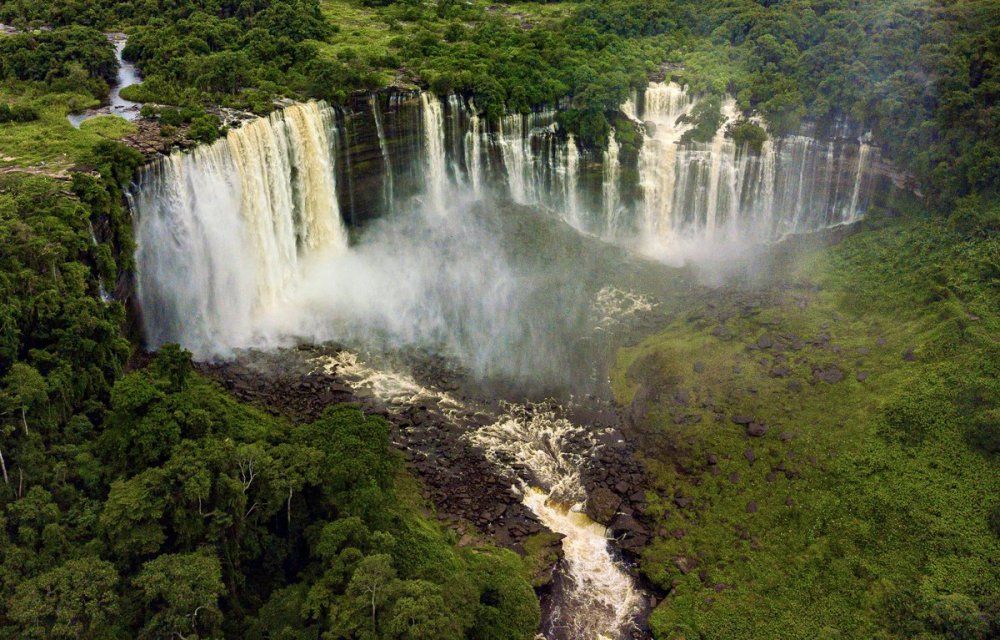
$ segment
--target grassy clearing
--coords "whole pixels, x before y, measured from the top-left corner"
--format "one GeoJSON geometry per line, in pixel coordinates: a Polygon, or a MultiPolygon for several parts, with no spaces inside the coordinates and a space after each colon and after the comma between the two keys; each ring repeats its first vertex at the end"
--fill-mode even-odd
{"type": "Polygon", "coordinates": [[[129,123],[115,116],[96,118],[77,130],[70,124],[65,115],[72,111],[97,106],[97,100],[78,94],[47,94],[36,97],[33,92],[1,88],[0,100],[9,103],[29,103],[39,111],[40,119],[31,122],[0,124],[0,166],[13,165],[59,171],[79,162],[83,159],[95,143],[107,137],[120,138],[131,131],[129,123]]]}
{"type": "Polygon", "coordinates": [[[1000,533],[990,531],[989,516],[1000,508],[995,413],[1000,394],[997,381],[1000,292],[997,287],[1000,243],[996,238],[961,238],[938,223],[902,223],[868,231],[828,250],[812,251],[797,263],[788,282],[755,291],[717,291],[706,298],[701,308],[676,320],[660,334],[619,353],[613,383],[617,399],[646,416],[645,453],[658,482],[652,504],[659,524],[658,540],[645,553],[642,568],[655,583],[672,592],[655,611],[652,624],[659,638],[981,638],[1000,601],[1000,533]],[[763,437],[749,437],[744,417],[767,426],[763,437]]]}
{"type": "Polygon", "coordinates": [[[80,127],[84,132],[97,135],[103,138],[114,139],[120,139],[137,131],[137,127],[135,124],[115,115],[102,115],[83,122],[80,127]]]}

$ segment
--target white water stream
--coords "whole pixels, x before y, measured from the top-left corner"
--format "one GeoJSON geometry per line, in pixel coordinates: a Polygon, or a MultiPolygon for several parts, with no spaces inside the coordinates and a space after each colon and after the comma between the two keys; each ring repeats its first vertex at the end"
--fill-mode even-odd
{"type": "MultiPolygon", "coordinates": [[[[616,640],[628,629],[643,603],[643,597],[631,577],[612,556],[605,527],[589,518],[583,511],[585,496],[579,472],[597,447],[594,433],[559,416],[552,407],[509,404],[489,424],[465,435],[504,473],[515,479],[524,504],[547,528],[564,536],[562,544],[565,559],[563,595],[548,625],[562,637],[590,640],[616,640]]],[[[391,411],[400,411],[412,405],[433,406],[457,425],[460,421],[459,413],[469,413],[472,409],[447,392],[422,385],[408,374],[369,366],[353,353],[342,351],[335,355],[316,358],[312,361],[327,374],[335,374],[355,388],[370,392],[391,411]]],[[[486,416],[487,410],[479,408],[476,412],[486,416]]]]}

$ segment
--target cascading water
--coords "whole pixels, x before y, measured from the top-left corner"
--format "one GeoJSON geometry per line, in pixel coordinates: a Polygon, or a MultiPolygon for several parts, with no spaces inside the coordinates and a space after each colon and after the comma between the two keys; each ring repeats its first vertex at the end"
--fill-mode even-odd
{"type": "Polygon", "coordinates": [[[376,96],[373,95],[370,99],[370,103],[374,122],[375,122],[378,139],[379,148],[383,161],[384,178],[383,183],[383,205],[388,212],[391,209],[395,200],[395,194],[392,162],[389,153],[383,123],[381,111],[376,96]]]}
{"type": "Polygon", "coordinates": [[[445,190],[448,184],[446,169],[445,141],[443,108],[441,102],[433,96],[427,93],[421,93],[423,119],[425,181],[429,203],[433,210],[439,213],[445,211],[445,190]]]}
{"type": "Polygon", "coordinates": [[[613,236],[618,229],[619,221],[620,206],[618,194],[618,186],[621,172],[620,167],[620,147],[616,139],[616,131],[612,130],[609,135],[607,146],[604,156],[604,168],[603,199],[604,205],[603,209],[605,224],[605,233],[613,236]]]}
{"type": "MultiPolygon", "coordinates": [[[[657,256],[690,255],[689,247],[735,242],[743,244],[771,241],[789,233],[807,232],[860,219],[871,193],[874,148],[869,144],[845,138],[846,128],[839,127],[841,137],[827,142],[799,134],[765,141],[758,153],[737,145],[728,134],[727,127],[741,118],[731,97],[722,101],[722,122],[710,142],[682,141],[694,125],[688,120],[697,101],[675,82],[655,82],[622,105],[622,114],[636,123],[643,135],[637,163],[638,191],[625,188],[621,145],[614,131],[601,155],[581,151],[572,136],[561,133],[553,111],[506,115],[489,128],[472,106],[453,96],[443,101],[424,93],[421,97],[424,142],[422,151],[428,192],[434,192],[435,186],[467,183],[478,197],[489,185],[518,203],[544,206],[580,230],[639,247],[657,256]]],[[[755,117],[752,121],[766,129],[766,123],[755,117]]]]}
{"type": "Polygon", "coordinates": [[[558,416],[552,408],[539,406],[510,405],[498,420],[470,434],[470,439],[485,450],[488,458],[518,480],[524,503],[549,529],[565,536],[562,542],[569,584],[546,626],[549,637],[600,640],[613,640],[621,637],[644,603],[632,579],[611,556],[605,527],[591,520],[583,511],[585,496],[580,478],[580,470],[596,447],[595,434],[558,416]],[[527,470],[531,478],[525,478],[514,471],[515,467],[527,470]]]}
{"type": "MultiPolygon", "coordinates": [[[[467,433],[465,437],[485,452],[486,457],[516,483],[524,504],[549,529],[564,536],[562,541],[565,563],[563,594],[546,623],[546,637],[563,639],[615,640],[624,636],[645,601],[631,577],[612,556],[605,527],[591,520],[583,511],[583,502],[586,498],[579,472],[597,449],[596,438],[600,435],[557,415],[556,410],[550,406],[509,404],[486,425],[467,433]]],[[[398,412],[412,406],[423,406],[433,409],[460,427],[463,415],[490,416],[489,409],[469,407],[447,392],[422,385],[409,375],[395,371],[373,368],[360,360],[356,354],[344,351],[334,356],[316,358],[313,362],[327,374],[338,374],[356,389],[364,389],[380,400],[389,411],[398,412]]]]}
{"type": "Polygon", "coordinates": [[[732,98],[722,103],[722,124],[708,143],[680,142],[691,126],[686,120],[696,102],[676,83],[651,83],[640,101],[645,133],[638,168],[642,198],[642,243],[654,253],[668,253],[684,243],[720,240],[767,241],[789,233],[806,232],[858,219],[867,203],[871,146],[844,140],[821,142],[808,136],[793,136],[766,141],[758,154],[736,145],[725,130],[740,117],[732,98]]]}
{"type": "Polygon", "coordinates": [[[324,104],[313,102],[295,105],[231,131],[226,138],[187,154],[177,152],[151,165],[140,177],[134,193],[139,279],[138,292],[144,314],[147,343],[153,347],[176,340],[202,358],[242,344],[254,334],[256,318],[279,303],[285,288],[296,278],[304,261],[317,256],[342,251],[347,248],[347,236],[337,204],[331,147],[328,136],[332,113],[324,104]]]}
{"type": "MultiPolygon", "coordinates": [[[[693,103],[688,94],[676,83],[653,83],[646,89],[645,98],[646,134],[639,159],[640,186],[643,192],[643,224],[647,234],[666,244],[670,242],[674,230],[669,221],[674,220],[673,212],[678,150],[682,136],[691,126],[682,119],[688,114],[693,103]]],[[[629,103],[627,111],[634,114],[636,108],[629,103]]]]}

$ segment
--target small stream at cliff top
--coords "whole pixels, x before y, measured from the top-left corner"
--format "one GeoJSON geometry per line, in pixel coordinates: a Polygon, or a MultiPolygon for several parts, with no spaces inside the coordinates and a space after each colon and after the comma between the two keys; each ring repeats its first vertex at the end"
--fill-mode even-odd
{"type": "Polygon", "coordinates": [[[97,116],[106,115],[115,115],[131,121],[138,117],[141,104],[124,99],[120,94],[122,89],[140,83],[141,78],[136,67],[131,63],[123,59],[122,53],[127,43],[127,37],[123,34],[114,33],[106,35],[113,45],[118,68],[115,82],[112,85],[107,104],[95,109],[89,109],[77,114],[70,114],[66,117],[75,128],[79,128],[82,123],[97,116]]]}
{"type": "Polygon", "coordinates": [[[606,527],[590,519],[584,512],[585,495],[579,472],[596,450],[598,434],[559,415],[559,408],[549,404],[501,403],[497,409],[470,405],[457,399],[452,393],[423,385],[406,373],[370,366],[352,352],[342,351],[336,355],[316,358],[313,363],[327,374],[335,374],[355,388],[369,391],[391,411],[398,412],[410,406],[432,406],[456,425],[461,423],[463,413],[488,418],[486,425],[468,431],[464,437],[481,449],[500,472],[511,479],[525,506],[550,530],[561,535],[564,556],[560,597],[543,620],[544,637],[552,639],[617,640],[628,636],[636,617],[646,604],[646,599],[629,573],[611,551],[606,527]]]}

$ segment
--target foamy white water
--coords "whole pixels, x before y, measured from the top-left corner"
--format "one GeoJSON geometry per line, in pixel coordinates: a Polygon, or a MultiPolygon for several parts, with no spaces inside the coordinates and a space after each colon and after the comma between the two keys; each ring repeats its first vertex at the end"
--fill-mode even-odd
{"type": "Polygon", "coordinates": [[[139,284],[147,343],[154,348],[166,342],[178,342],[203,358],[246,343],[258,328],[258,319],[280,304],[290,284],[298,278],[305,261],[346,251],[348,241],[337,203],[332,154],[328,136],[333,114],[325,104],[313,102],[294,105],[230,131],[225,138],[187,153],[177,151],[147,167],[133,193],[139,284]]]}
{"type": "Polygon", "coordinates": [[[553,409],[541,406],[509,405],[505,414],[492,424],[483,427],[469,435],[470,440],[485,451],[488,458],[511,475],[514,463],[527,468],[531,475],[529,479],[519,476],[519,487],[525,505],[551,530],[564,535],[565,573],[567,583],[550,625],[560,636],[592,640],[615,640],[629,628],[642,605],[643,599],[632,578],[616,561],[612,555],[605,527],[583,514],[583,503],[586,498],[579,472],[597,446],[592,432],[557,415],[553,409]]]}

